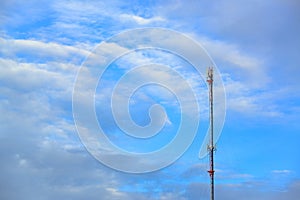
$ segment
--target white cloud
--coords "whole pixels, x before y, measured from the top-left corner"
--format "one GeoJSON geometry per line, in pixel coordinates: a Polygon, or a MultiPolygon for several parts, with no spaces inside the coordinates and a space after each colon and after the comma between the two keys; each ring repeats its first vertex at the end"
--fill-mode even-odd
{"type": "Polygon", "coordinates": [[[198,36],[192,33],[192,37],[197,38],[198,40],[204,47],[210,55],[217,65],[220,71],[224,71],[231,74],[233,76],[237,77],[236,79],[248,85],[249,88],[257,89],[258,87],[262,88],[266,87],[266,84],[270,82],[270,78],[267,73],[267,67],[265,61],[259,56],[251,54],[242,50],[243,48],[237,44],[230,42],[223,41],[209,38],[204,36],[198,36]]]}
{"type": "MultiPolygon", "coordinates": [[[[268,187],[270,183],[266,182],[252,181],[241,183],[220,183],[215,186],[215,194],[216,198],[221,198],[224,200],[231,200],[237,197],[242,197],[246,200],[278,200],[293,199],[297,198],[299,194],[299,190],[300,186],[299,181],[294,181],[288,186],[286,191],[274,191],[269,189],[268,187]],[[264,190],[261,189],[264,188],[264,190]]],[[[198,183],[193,183],[188,186],[185,196],[189,199],[195,200],[193,199],[199,199],[199,197],[205,198],[209,198],[209,188],[208,184],[198,183]]]]}
{"type": "Polygon", "coordinates": [[[256,116],[258,115],[266,117],[279,117],[283,115],[283,110],[276,105],[276,101],[278,97],[274,93],[271,96],[267,90],[261,90],[259,91],[250,86],[245,82],[233,80],[229,74],[223,74],[223,78],[226,90],[227,96],[227,108],[233,111],[241,113],[244,115],[252,116],[256,116]]]}
{"type": "Polygon", "coordinates": [[[285,170],[287,169],[283,170],[273,170],[272,173],[277,174],[289,174],[293,172],[290,170],[285,170]]]}
{"type": "Polygon", "coordinates": [[[51,42],[47,43],[39,41],[34,40],[12,39],[8,39],[0,38],[0,45],[4,48],[1,48],[0,52],[3,56],[10,57],[14,58],[18,56],[23,57],[26,55],[31,59],[35,58],[35,59],[39,58],[46,59],[52,58],[57,60],[64,59],[71,59],[76,60],[78,56],[83,60],[87,56],[91,53],[90,52],[81,48],[77,48],[73,46],[68,46],[55,43],[51,42]]]}
{"type": "MultiPolygon", "coordinates": [[[[44,90],[45,94],[50,94],[55,95],[70,93],[67,95],[71,95],[73,84],[77,70],[77,66],[70,64],[56,63],[52,62],[46,64],[26,63],[19,63],[13,60],[0,58],[0,77],[1,83],[7,87],[7,88],[16,90],[16,92],[23,92],[40,91],[44,90]],[[56,94],[52,93],[54,91],[58,92],[56,94]]],[[[63,97],[62,95],[59,97],[63,97]]]]}
{"type": "Polygon", "coordinates": [[[141,17],[141,16],[126,14],[121,14],[120,17],[120,21],[129,22],[134,22],[140,25],[146,25],[151,24],[157,22],[163,22],[166,20],[161,17],[145,18],[141,17]]]}
{"type": "MultiPolygon", "coordinates": [[[[44,1],[10,1],[5,0],[0,2],[1,15],[0,20],[5,23],[6,31],[17,38],[34,38],[32,39],[1,39],[0,80],[0,108],[1,112],[0,141],[1,156],[0,177],[1,182],[0,193],[1,199],[21,199],[25,196],[31,199],[96,199],[100,197],[104,200],[117,199],[145,200],[152,199],[197,199],[209,196],[203,193],[208,190],[207,184],[194,183],[193,188],[183,184],[180,190],[173,176],[168,178],[168,184],[158,182],[166,180],[154,173],[147,176],[133,176],[120,174],[105,167],[91,159],[79,142],[73,124],[70,108],[72,85],[78,68],[77,64],[89,54],[93,42],[106,38],[114,33],[129,27],[156,25],[179,27],[186,29],[198,29],[202,32],[220,29],[224,38],[229,35],[248,41],[237,41],[231,42],[199,36],[200,40],[220,65],[220,69],[231,75],[224,75],[228,94],[229,108],[243,114],[270,116],[282,116],[282,109],[276,100],[298,95],[290,96],[292,91],[279,91],[271,88],[267,75],[265,60],[258,56],[250,55],[243,44],[252,42],[258,52],[276,47],[278,57],[283,56],[280,52],[293,53],[278,45],[274,39],[289,43],[294,39],[288,35],[282,34],[282,30],[288,30],[295,25],[288,22],[298,20],[296,15],[288,20],[284,29],[276,23],[267,24],[268,12],[265,6],[259,7],[259,11],[267,15],[258,15],[243,4],[239,4],[235,1],[226,1],[210,6],[205,2],[166,2],[167,6],[158,6],[163,13],[150,17],[145,17],[129,10],[123,10],[126,3],[97,1],[89,2],[71,1],[58,1],[51,3],[44,1]],[[134,186],[144,183],[149,186],[144,192],[138,192],[139,186],[135,187],[136,191],[132,192],[119,189],[125,185],[134,186]],[[255,40],[257,35],[264,35],[262,41],[272,45],[258,44],[255,40]],[[65,44],[74,44],[74,46],[62,45],[54,41],[60,41],[65,44]],[[84,39],[86,43],[76,44],[84,39]],[[270,32],[278,33],[274,37],[270,32]],[[209,23],[214,28],[207,28],[209,23]],[[266,26],[270,31],[264,32],[266,26]],[[240,18],[243,23],[237,23],[240,18]]],[[[250,200],[259,198],[277,200],[294,199],[299,196],[299,182],[295,181],[288,186],[284,192],[261,192],[261,185],[249,184],[218,185],[218,194],[225,200],[242,196],[250,200]]],[[[273,170],[272,174],[286,175],[292,173],[289,169],[273,170]]],[[[251,175],[236,173],[233,177],[244,179],[251,178],[251,175]]],[[[146,72],[152,75],[169,78],[168,73],[146,72]]],[[[289,113],[299,113],[298,106],[288,106],[289,113]]],[[[297,73],[284,73],[281,80],[287,80],[285,74],[292,75],[298,84],[297,73]]],[[[275,8],[276,20],[287,18],[286,14],[278,15],[275,8]]],[[[199,77],[190,77],[189,82],[194,83],[199,77]]],[[[169,40],[170,44],[181,41],[169,40]]],[[[215,32],[214,38],[221,37],[215,32]]],[[[289,31],[298,36],[297,31],[289,31]]],[[[252,10],[256,4],[251,4],[252,10]]],[[[294,124],[298,124],[298,117],[294,124]]],[[[267,51],[274,56],[272,51],[267,51]]],[[[188,72],[185,76],[191,76],[188,72]]]]}

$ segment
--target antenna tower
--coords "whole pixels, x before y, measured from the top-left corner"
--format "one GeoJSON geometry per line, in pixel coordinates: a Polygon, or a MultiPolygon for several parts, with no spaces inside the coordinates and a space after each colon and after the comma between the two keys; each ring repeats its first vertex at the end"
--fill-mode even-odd
{"type": "Polygon", "coordinates": [[[214,159],[214,152],[215,150],[213,132],[213,68],[211,67],[208,68],[207,76],[207,80],[209,88],[209,109],[210,129],[210,140],[208,145],[208,149],[210,160],[210,168],[208,171],[210,178],[210,183],[211,189],[210,200],[214,200],[214,159]]]}

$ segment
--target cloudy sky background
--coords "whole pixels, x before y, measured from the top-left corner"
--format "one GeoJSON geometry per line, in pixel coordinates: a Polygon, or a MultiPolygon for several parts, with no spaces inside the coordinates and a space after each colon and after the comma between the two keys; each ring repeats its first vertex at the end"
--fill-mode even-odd
{"type": "MultiPolygon", "coordinates": [[[[216,198],[225,200],[237,198],[247,200],[259,199],[270,200],[297,199],[300,190],[299,125],[300,103],[299,70],[300,26],[299,4],[296,0],[280,1],[250,1],[222,0],[217,2],[205,1],[132,1],[128,4],[124,1],[32,1],[3,0],[0,4],[0,92],[0,150],[0,199],[146,199],[176,199],[181,200],[208,199],[209,191],[207,169],[207,158],[199,161],[198,154],[202,137],[198,136],[185,155],[172,165],[160,171],[141,175],[121,173],[104,166],[93,158],[86,150],[80,141],[74,125],[72,113],[72,94],[74,82],[81,64],[95,47],[99,43],[120,32],[130,28],[153,27],[169,28],[184,33],[203,45],[211,55],[222,74],[227,96],[227,114],[222,135],[217,145],[216,159],[216,198]]],[[[176,104],[165,103],[174,109],[170,116],[166,132],[173,133],[178,127],[176,115],[176,104]]],[[[110,138],[123,147],[130,148],[134,145],[111,134],[110,138]]],[[[137,105],[135,113],[146,112],[151,100],[137,105]]],[[[115,130],[113,122],[103,120],[103,126],[108,130],[115,130]]],[[[137,123],[144,124],[148,121],[145,113],[145,121],[133,116],[137,123]]],[[[152,150],[161,143],[149,143],[148,148],[152,150]]],[[[151,58],[159,61],[159,56],[150,52],[151,58]]],[[[117,79],[119,71],[114,71],[113,65],[111,72],[117,79]]],[[[208,126],[203,125],[198,132],[203,133],[208,126]]],[[[153,99],[164,101],[166,97],[160,96],[153,99]]],[[[134,58],[146,59],[137,53],[134,58]]],[[[176,65],[181,61],[170,59],[176,65]]],[[[101,108],[97,106],[100,113],[105,112],[101,108]]],[[[193,76],[189,80],[193,86],[193,76]]],[[[203,86],[204,79],[198,84],[203,86]]],[[[121,59],[118,64],[122,67],[121,59]]],[[[149,94],[151,90],[143,92],[149,94]]]]}

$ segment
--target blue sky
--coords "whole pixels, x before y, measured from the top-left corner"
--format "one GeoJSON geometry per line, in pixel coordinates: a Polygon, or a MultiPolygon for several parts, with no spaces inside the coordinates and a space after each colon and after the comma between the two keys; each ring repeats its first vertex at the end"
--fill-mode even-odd
{"type": "MultiPolygon", "coordinates": [[[[226,93],[226,116],[223,131],[217,143],[216,162],[216,198],[225,200],[238,198],[245,200],[261,199],[270,200],[296,199],[300,194],[300,159],[298,155],[300,136],[300,103],[299,70],[300,25],[299,4],[296,0],[278,1],[251,1],[223,0],[217,2],[205,1],[132,1],[128,3],[124,1],[46,1],[29,0],[25,2],[16,0],[5,0],[0,2],[0,92],[0,150],[1,163],[0,168],[0,199],[137,199],[141,200],[156,199],[166,200],[171,199],[182,200],[209,199],[208,158],[199,159],[198,155],[202,141],[207,129],[207,101],[205,80],[194,73],[189,63],[168,52],[156,50],[135,51],[116,60],[107,70],[103,80],[97,88],[95,99],[96,113],[101,125],[115,144],[130,151],[147,152],[163,146],[165,142],[173,139],[180,123],[180,110],[176,97],[165,88],[154,86],[144,87],[133,95],[130,110],[134,121],[140,125],[147,125],[150,121],[148,114],[149,107],[155,103],[160,103],[166,110],[168,115],[161,133],[150,140],[137,140],[126,135],[117,127],[110,109],[110,100],[107,95],[121,76],[136,64],[159,63],[176,68],[192,87],[199,90],[197,96],[200,106],[200,126],[195,140],[181,158],[171,165],[159,171],[143,174],[130,174],[116,171],[103,165],[91,156],[81,142],[77,133],[72,112],[72,93],[77,74],[82,64],[98,44],[123,31],[134,28],[156,27],[171,29],[182,33],[203,45],[216,64],[221,74],[226,93]]],[[[122,46],[107,45],[107,56],[113,56],[108,53],[118,51],[122,46]]],[[[147,73],[152,77],[158,72],[164,77],[169,78],[168,71],[158,70],[147,73]]],[[[114,158],[113,162],[123,162],[114,158]]]]}

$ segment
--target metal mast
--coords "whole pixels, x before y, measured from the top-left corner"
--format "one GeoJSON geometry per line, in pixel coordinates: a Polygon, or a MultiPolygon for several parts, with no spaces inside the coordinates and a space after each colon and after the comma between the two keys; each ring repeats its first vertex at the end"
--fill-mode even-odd
{"type": "Polygon", "coordinates": [[[209,155],[210,159],[210,168],[208,171],[210,177],[211,183],[210,182],[211,189],[210,200],[214,200],[214,159],[214,153],[215,149],[214,145],[213,128],[213,68],[211,67],[208,68],[207,76],[207,80],[209,88],[209,104],[210,110],[209,114],[210,124],[210,140],[208,146],[209,155]]]}

